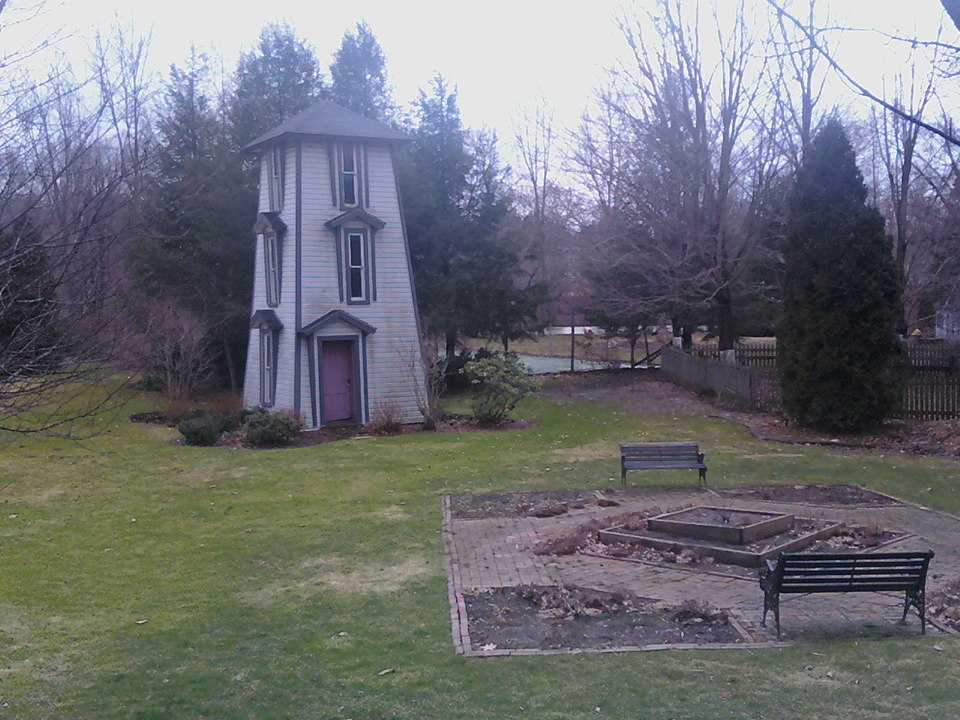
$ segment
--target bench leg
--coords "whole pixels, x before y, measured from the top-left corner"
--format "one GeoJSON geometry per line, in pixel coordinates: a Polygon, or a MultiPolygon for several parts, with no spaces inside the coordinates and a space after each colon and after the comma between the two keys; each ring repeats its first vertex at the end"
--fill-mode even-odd
{"type": "Polygon", "coordinates": [[[914,592],[908,591],[905,594],[903,614],[901,622],[905,622],[909,608],[912,604],[917,610],[921,620],[921,634],[925,634],[925,590],[922,588],[914,592]]]}
{"type": "Polygon", "coordinates": [[[626,469],[622,467],[621,470],[621,483],[622,487],[626,488],[626,469]]]}
{"type": "Polygon", "coordinates": [[[768,610],[772,610],[774,614],[775,624],[777,635],[777,640],[781,639],[780,617],[779,604],[779,594],[764,592],[764,603],[763,616],[760,625],[766,628],[766,621],[768,610]]]}
{"type": "Polygon", "coordinates": [[[706,473],[706,469],[699,469],[699,483],[700,487],[707,487],[706,473]]]}

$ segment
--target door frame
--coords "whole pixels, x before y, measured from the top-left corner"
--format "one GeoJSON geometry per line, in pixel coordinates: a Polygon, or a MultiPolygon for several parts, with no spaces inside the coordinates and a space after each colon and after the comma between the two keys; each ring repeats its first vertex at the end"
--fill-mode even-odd
{"type": "Polygon", "coordinates": [[[322,335],[315,336],[316,362],[311,364],[317,390],[314,400],[315,418],[315,426],[320,427],[324,425],[323,400],[323,344],[329,342],[350,342],[351,358],[351,379],[353,387],[352,412],[349,422],[362,423],[365,415],[363,411],[364,389],[365,384],[361,380],[366,377],[366,368],[362,366],[363,354],[361,350],[361,342],[362,338],[356,335],[322,335]]]}

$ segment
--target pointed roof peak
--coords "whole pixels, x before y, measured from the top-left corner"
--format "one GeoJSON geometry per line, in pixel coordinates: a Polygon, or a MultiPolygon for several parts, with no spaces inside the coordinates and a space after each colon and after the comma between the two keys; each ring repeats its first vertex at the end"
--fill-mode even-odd
{"type": "Polygon", "coordinates": [[[328,100],[320,100],[301,112],[289,118],[243,147],[242,151],[252,151],[272,141],[285,136],[296,137],[321,137],[351,139],[368,139],[390,141],[405,141],[409,139],[404,133],[382,122],[371,119],[328,100]]]}

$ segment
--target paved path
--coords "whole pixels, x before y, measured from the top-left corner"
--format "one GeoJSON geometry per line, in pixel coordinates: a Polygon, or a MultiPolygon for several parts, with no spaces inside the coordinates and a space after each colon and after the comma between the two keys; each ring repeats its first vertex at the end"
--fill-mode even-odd
{"type": "MultiPolygon", "coordinates": [[[[908,534],[883,548],[890,551],[934,549],[935,553],[926,585],[929,594],[960,575],[960,517],[906,503],[884,506],[822,506],[725,498],[710,491],[661,489],[613,508],[591,507],[554,518],[502,517],[478,520],[454,519],[444,498],[444,535],[447,549],[454,642],[460,652],[478,655],[487,653],[471,646],[462,593],[479,589],[523,585],[574,585],[610,591],[625,591],[674,605],[692,599],[726,610],[743,637],[743,648],[777,644],[771,615],[768,627],[760,627],[763,596],[755,577],[740,577],[722,572],[713,572],[581,555],[537,556],[531,550],[539,539],[560,535],[587,521],[652,507],[667,509],[695,504],[788,512],[798,516],[828,519],[854,525],[874,525],[908,534]]],[[[902,612],[902,593],[854,593],[835,595],[786,595],[781,597],[781,619],[784,641],[871,636],[918,636],[920,623],[914,612],[905,624],[898,623],[902,612]]],[[[928,623],[928,634],[936,636],[944,631],[928,623]]]]}

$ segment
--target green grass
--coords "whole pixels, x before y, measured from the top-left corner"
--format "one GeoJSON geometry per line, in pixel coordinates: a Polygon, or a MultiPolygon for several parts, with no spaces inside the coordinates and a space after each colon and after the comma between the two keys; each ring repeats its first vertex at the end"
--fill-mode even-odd
{"type": "MultiPolygon", "coordinates": [[[[711,484],[856,482],[951,512],[960,512],[956,462],[763,443],[729,422],[682,415],[641,415],[588,403],[557,404],[541,397],[523,403],[517,414],[538,423],[528,430],[360,439],[302,449],[251,451],[181,447],[173,430],[128,423],[121,416],[100,421],[104,434],[83,442],[12,436],[0,449],[0,548],[0,720],[11,718],[765,718],[950,718],[960,716],[960,642],[954,638],[834,642],[760,651],[677,652],[472,659],[453,654],[440,533],[440,496],[445,493],[612,486],[619,482],[615,451],[618,440],[697,439],[708,454],[711,484]]],[[[632,482],[677,484],[696,480],[671,473],[636,474],[632,482]]]]}

